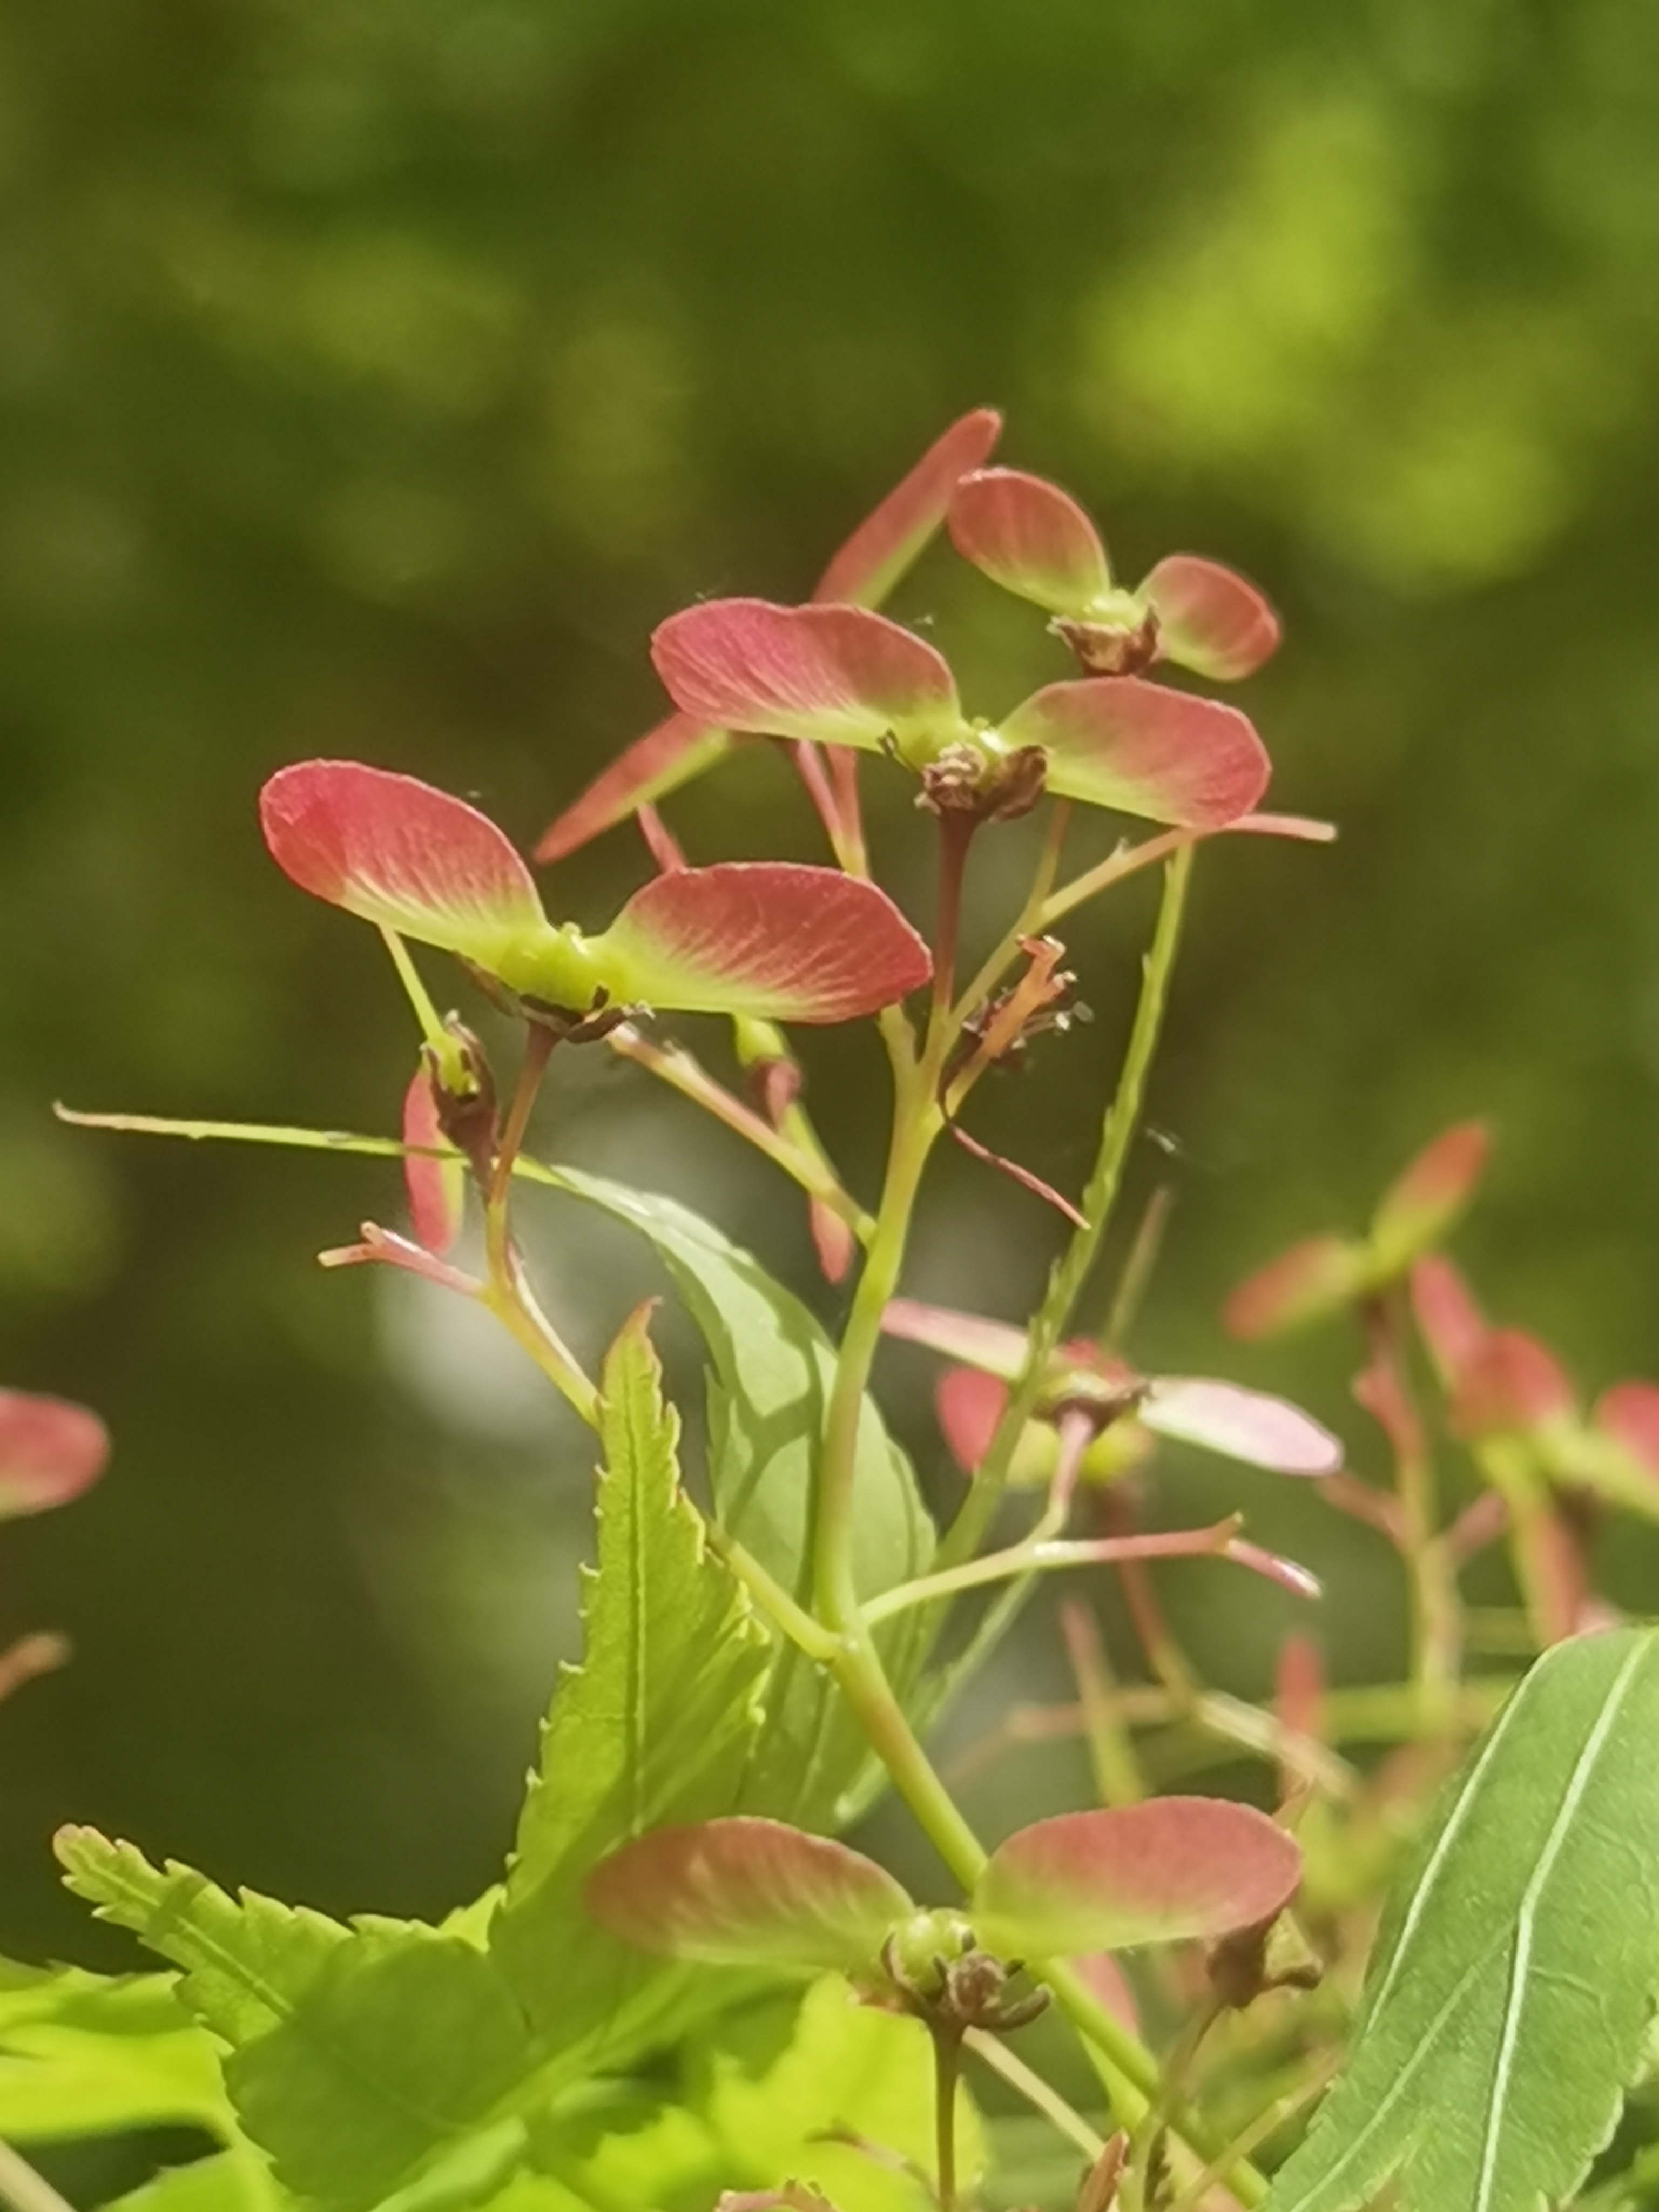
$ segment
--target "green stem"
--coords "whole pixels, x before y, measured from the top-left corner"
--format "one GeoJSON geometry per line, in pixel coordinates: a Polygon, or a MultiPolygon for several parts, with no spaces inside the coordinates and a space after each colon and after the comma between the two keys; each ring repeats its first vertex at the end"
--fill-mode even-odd
{"type": "Polygon", "coordinates": [[[1105,2141],[1047,2081],[1013,2053],[999,2037],[982,2029],[968,2029],[963,2039],[966,2048],[1011,2086],[1068,2142],[1091,2162],[1098,2159],[1105,2148],[1105,2141]]]}
{"type": "Polygon", "coordinates": [[[936,2145],[937,2198],[940,2212],[957,2212],[956,2106],[960,2062],[960,2039],[958,2034],[935,2029],[933,2034],[935,2063],[936,2145]]]}
{"type": "Polygon", "coordinates": [[[1240,1530],[1240,1517],[1232,1516],[1206,1528],[1157,1533],[1118,1538],[1026,1540],[1001,1552],[985,1555],[951,1569],[920,1577],[885,1591],[864,1606],[864,1619],[872,1625],[919,1605],[1018,1575],[1150,1558],[1212,1556],[1224,1553],[1240,1530]]]}
{"type": "Polygon", "coordinates": [[[1030,1329],[1024,1367],[1013,1386],[988,1455],[973,1480],[966,1501],[939,1547],[940,1566],[951,1567],[974,1556],[1004,1494],[1014,1447],[1036,1405],[1042,1382],[1097,1255],[1112,1213],[1162,1025],[1191,875],[1191,842],[1178,848],[1170,860],[1152,942],[1144,962],[1141,990],[1116,1090],[1103,1121],[1099,1151],[1082,1203],[1087,1226],[1078,1230],[1050,1274],[1045,1297],[1030,1329]]]}
{"type": "Polygon", "coordinates": [[[1401,1290],[1370,1300],[1364,1316],[1373,1360],[1397,1415],[1389,1427],[1395,1450],[1400,1542],[1411,1583],[1411,1673],[1426,1712],[1444,1717],[1462,1668],[1462,1606],[1452,1561],[1440,1529],[1435,1473],[1425,1425],[1413,1390],[1408,1354],[1408,1325],[1401,1290]]]}

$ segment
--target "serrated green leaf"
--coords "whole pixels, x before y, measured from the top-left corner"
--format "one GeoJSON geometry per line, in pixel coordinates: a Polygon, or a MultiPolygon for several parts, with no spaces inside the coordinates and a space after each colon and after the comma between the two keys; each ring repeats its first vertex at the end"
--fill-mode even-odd
{"type": "Polygon", "coordinates": [[[175,1864],[157,1871],[134,1848],[78,1828],[58,1839],[71,1887],[185,1970],[180,1995],[202,2022],[234,2047],[225,2064],[225,2084],[246,2132],[272,2157],[279,2181],[295,2194],[343,2209],[376,2204],[415,2171],[464,2141],[534,2073],[535,2060],[521,2013],[490,1960],[474,1945],[414,1923],[364,1918],[349,1928],[245,1892],[234,1900],[197,1873],[175,1864]]]}
{"type": "Polygon", "coordinates": [[[1407,2212],[1529,2212],[1570,2197],[1615,2124],[1626,2088],[1640,2069],[1659,1984],[1659,1632],[1628,1630],[1571,1640],[1538,1662],[1481,1742],[1397,1886],[1378,1943],[1351,2059],[1305,2141],[1276,2179],[1272,2212],[1346,2212],[1395,2185],[1407,2212]]]}
{"type": "MultiPolygon", "coordinates": [[[[817,1449],[836,1365],[836,1350],[808,1309],[709,1222],[678,1203],[563,1167],[545,1170],[551,1183],[641,1231],[656,1248],[703,1338],[711,1359],[708,1484],[720,1524],[792,1593],[805,1599],[811,1581],[810,1544],[817,1449]]],[[[766,1735],[752,1768],[741,1808],[817,1826],[842,1825],[847,1800],[870,1762],[863,1734],[825,1678],[791,1645],[781,1645],[767,1692],[766,1735]]],[[[866,1399],[859,1438],[853,1571],[861,1595],[871,1597],[927,1571],[935,1536],[907,1458],[889,1436],[874,1404],[866,1399]]],[[[878,1636],[884,1662],[901,1696],[915,1683],[936,1620],[921,1611],[900,1616],[878,1636]]]]}
{"type": "Polygon", "coordinates": [[[503,1900],[490,1929],[490,1952],[534,2024],[543,2050],[575,2063],[622,2064],[662,2029],[690,1987],[686,1970],[655,1962],[606,1933],[587,1914],[580,1892],[590,1872],[610,1851],[653,1827],[730,1812],[740,1796],[760,1728],[759,1695],[770,1650],[740,1589],[708,1547],[705,1527],[679,1485],[677,1417],[661,1403],[659,1369],[640,1315],[623,1330],[605,1364],[599,1422],[605,1461],[598,1491],[598,1561],[584,1595],[584,1662],[562,1680],[544,1731],[541,1757],[522,1814],[503,1900]]]}
{"type": "Polygon", "coordinates": [[[180,2005],[172,1975],[103,1977],[74,1969],[37,1970],[0,1961],[0,2136],[27,2142],[57,2140],[167,2123],[191,2123],[227,2131],[232,2124],[216,2045],[180,2005]]]}
{"type": "Polygon", "coordinates": [[[287,2212],[293,2202],[276,2182],[264,2159],[251,2148],[238,2147],[162,2172],[155,2179],[106,2206],[103,2212],[287,2212]]]}

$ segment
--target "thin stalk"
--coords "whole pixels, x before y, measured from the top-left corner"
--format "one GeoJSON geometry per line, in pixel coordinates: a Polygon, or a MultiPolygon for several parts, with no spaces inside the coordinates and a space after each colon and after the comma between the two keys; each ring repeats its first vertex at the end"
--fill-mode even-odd
{"type": "Polygon", "coordinates": [[[1191,874],[1190,841],[1170,859],[1153,938],[1143,965],[1142,985],[1116,1091],[1104,1117],[1097,1157],[1083,1199],[1087,1226],[1076,1231],[1049,1276],[1046,1294],[1030,1329],[1024,1367],[1012,1389],[988,1452],[976,1472],[965,1503],[939,1547],[940,1565],[949,1568],[973,1556],[1004,1494],[1014,1446],[1036,1404],[1042,1382],[1100,1249],[1119,1188],[1162,1025],[1191,874]]]}
{"type": "Polygon", "coordinates": [[[1071,814],[1070,804],[1061,800],[1054,807],[1030,888],[1019,913],[956,1003],[952,1018],[957,1028],[988,999],[1007,968],[1018,956],[1023,939],[1041,934],[1041,919],[1052,887],[1071,814]]]}
{"type": "Polygon", "coordinates": [[[380,931],[418,1021],[426,1042],[447,1063],[456,1053],[455,1042],[448,1034],[400,933],[382,924],[380,931]]]}
{"type": "Polygon", "coordinates": [[[1091,2161],[1097,2160],[1106,2148],[1105,2141],[1049,2083],[1010,2050],[998,2036],[983,2030],[969,2028],[963,2038],[965,2047],[1006,2082],[1057,2130],[1061,2136],[1091,2161]]]}
{"type": "Polygon", "coordinates": [[[1112,1677],[1103,1643],[1094,1614],[1081,1601],[1066,1601],[1060,1608],[1060,1628],[1079,1692],[1078,1718],[1090,1753],[1097,1796],[1103,1805],[1116,1808],[1140,1802],[1148,1794],[1130,1729],[1124,1723],[1118,1687],[1112,1677]]]}
{"type": "Polygon", "coordinates": [[[1443,1713],[1449,1692],[1461,1672],[1461,1603],[1452,1563],[1440,1528],[1435,1472],[1425,1426],[1413,1391],[1407,1350],[1407,1321],[1401,1293],[1370,1300],[1364,1316],[1372,1359],[1394,1419],[1384,1424],[1394,1446],[1400,1547],[1411,1583],[1411,1673],[1426,1709],[1443,1713]]]}
{"type": "Polygon", "coordinates": [[[691,1053],[677,1044],[659,1045],[627,1024],[611,1033],[606,1042],[618,1055],[641,1066],[699,1106],[744,1139],[794,1180],[805,1192],[842,1219],[861,1242],[869,1239],[874,1222],[842,1187],[811,1130],[805,1116],[793,1107],[777,1128],[707,1073],[691,1053]]]}
{"type": "Polygon", "coordinates": [[[1213,1994],[1206,1999],[1186,2027],[1165,2063],[1160,2092],[1133,2133],[1120,2182],[1119,2202],[1123,2212],[1146,2212],[1152,2197],[1157,2166],[1176,2106],[1185,2091],[1201,2045],[1224,2008],[1221,2000],[1213,1994]]]}
{"type": "Polygon", "coordinates": [[[933,2039],[934,2051],[936,2177],[939,2212],[957,2212],[956,2106],[960,2063],[960,2039],[957,2034],[934,2030],[933,2039]]]}
{"type": "Polygon", "coordinates": [[[74,2208],[22,2155],[4,2142],[0,2140],[0,2196],[14,2212],[74,2212],[74,2208]]]}
{"type": "Polygon", "coordinates": [[[863,1609],[865,1620],[872,1625],[920,1605],[1018,1575],[1154,1558],[1224,1555],[1241,1523],[1235,1515],[1205,1529],[1095,1539],[1028,1541],[896,1587],[867,1601],[863,1609]]]}
{"type": "Polygon", "coordinates": [[[815,1662],[826,1665],[839,1653],[840,1639],[805,1610],[744,1546],[723,1533],[716,1524],[706,1524],[709,1544],[775,1626],[815,1662]]]}

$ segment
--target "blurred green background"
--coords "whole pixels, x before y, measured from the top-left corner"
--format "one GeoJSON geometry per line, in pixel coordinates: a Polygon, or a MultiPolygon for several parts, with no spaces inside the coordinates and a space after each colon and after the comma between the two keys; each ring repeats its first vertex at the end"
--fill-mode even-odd
{"type": "MultiPolygon", "coordinates": [[[[592,1451],[510,1351],[395,1281],[321,1273],[312,1255],[398,1204],[384,1164],[90,1136],[56,1126],[48,1103],[392,1128],[413,1031],[374,933],[295,892],[263,854],[253,800],[274,767],[318,752],[389,763],[475,796],[525,843],[661,705],[644,648],[651,625],[699,592],[804,593],[833,545],[953,415],[988,400],[1008,412],[1002,459],[1057,476],[1100,514],[1129,576],[1178,546],[1236,562],[1279,601],[1290,641],[1244,695],[1275,756],[1277,803],[1340,821],[1334,851],[1241,841],[1206,856],[1136,1186],[1174,1177],[1175,1227],[1138,1340],[1148,1364],[1217,1369],[1303,1393],[1368,1453],[1339,1343],[1237,1352],[1214,1318],[1224,1290],[1291,1235],[1362,1220],[1382,1180],[1445,1121],[1489,1111],[1501,1139],[1485,1206],[1463,1240],[1493,1309],[1556,1340],[1588,1389],[1658,1366],[1659,597],[1659,12],[1629,0],[1181,5],[455,0],[15,0],[0,27],[0,1371],[97,1404],[118,1438],[107,1481],[73,1510],[5,1531],[0,1628],[66,1627],[77,1662],[0,1711],[0,1950],[113,1955],[55,1886],[45,1839],[68,1816],[319,1907],[439,1912],[494,1877],[556,1656],[568,1650],[592,1451]]],[[[554,1085],[538,1140],[548,1150],[696,1198],[819,1300],[793,1193],[642,1076],[592,1053],[554,1085]]],[[[1073,951],[1097,1022],[981,1097],[973,1125],[1071,1188],[1084,1175],[1150,908],[1139,892],[1077,929],[1073,951]]],[[[1061,1233],[1040,1206],[960,1156],[943,1162],[917,1241],[911,1287],[1013,1315],[1061,1233]]],[[[1157,1510],[1178,1516],[1235,1497],[1328,1574],[1325,1635],[1341,1670],[1390,1663],[1399,1594],[1375,1546],[1259,1479],[1224,1480],[1173,1464],[1157,1510]]],[[[904,592],[991,710],[1062,669],[1035,618],[937,552],[904,592]]],[[[787,767],[750,752],[670,808],[693,857],[817,850],[787,767]]],[[[550,1304],[591,1346],[651,1270],[551,1202],[533,1231],[550,1304]]],[[[866,1034],[813,1042],[820,1121],[866,1195],[879,1158],[879,1060],[866,1034]]],[[[1194,1568],[1206,1653],[1255,1688],[1291,1601],[1194,1568]]],[[[902,778],[867,773],[878,855],[912,911],[926,910],[929,855],[902,778]]],[[[647,867],[624,830],[558,872],[555,909],[598,924],[647,867]]],[[[893,1401],[931,1484],[945,1486],[921,1356],[892,1357],[893,1401]]],[[[1062,1753],[995,1801],[1004,1826],[1081,1771],[1062,1753]]],[[[1014,896],[1015,830],[981,856],[984,925],[1014,896]]],[[[1652,1593],[1652,1553],[1619,1543],[1613,1573],[1627,1602],[1652,1593]]],[[[1019,1695],[1060,1679],[1037,1639],[1016,1661],[1019,1695]]]]}

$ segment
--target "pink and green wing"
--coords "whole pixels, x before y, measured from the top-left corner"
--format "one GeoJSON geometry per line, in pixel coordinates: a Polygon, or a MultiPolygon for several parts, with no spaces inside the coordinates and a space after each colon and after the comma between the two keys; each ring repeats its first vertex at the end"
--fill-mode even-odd
{"type": "Polygon", "coordinates": [[[1321,1476],[1336,1472],[1342,1465],[1345,1449],[1339,1440],[1310,1415],[1287,1400],[1219,1380],[1167,1377],[1154,1382],[1136,1415],[1145,1427],[1165,1437],[1188,1443],[1248,1465],[1289,1475],[1321,1476]]]}
{"type": "Polygon", "coordinates": [[[1230,1294],[1223,1308],[1224,1325],[1237,1339],[1252,1340],[1285,1333],[1338,1310],[1363,1287],[1365,1255],[1362,1249],[1334,1235],[1320,1235],[1297,1243],[1249,1277],[1230,1294]]]}
{"type": "Polygon", "coordinates": [[[101,1474],[108,1458],[111,1442],[103,1422],[85,1407],[50,1395],[0,1389],[0,1518],[9,1518],[46,1510],[70,1501],[88,1488],[101,1474]]]}
{"type": "Polygon", "coordinates": [[[883,891],[834,870],[784,863],[729,863],[659,876],[630,899],[611,928],[588,945],[615,1002],[641,1001],[655,1007],[823,1024],[854,1018],[895,1002],[929,981],[932,964],[926,944],[883,891]]]}
{"type": "Polygon", "coordinates": [[[958,483],[951,501],[949,521],[953,543],[963,556],[1004,588],[1056,614],[1084,617],[1113,588],[1107,552],[1094,524],[1084,509],[1064,491],[1041,478],[1018,471],[999,468],[978,470],[958,483]]]}
{"type": "Polygon", "coordinates": [[[439,1256],[450,1250],[459,1237],[464,1216],[466,1176],[466,1164],[453,1152],[441,1127],[431,1072],[423,1063],[416,1070],[405,1093],[402,1120],[403,1142],[412,1149],[404,1155],[404,1169],[411,1228],[416,1243],[427,1251],[439,1256]],[[432,1156],[440,1148],[450,1152],[447,1158],[432,1156]]]}
{"type": "Polygon", "coordinates": [[[873,1971],[888,1933],[915,1910],[907,1893],[883,1868],[845,1845],[764,1818],[738,1816],[652,1832],[605,1859],[588,1879],[584,1896],[590,1914],[613,1936],[655,1955],[703,1964],[857,1972],[873,1971]]]}
{"type": "Polygon", "coordinates": [[[1468,1207],[1486,1166],[1491,1146],[1491,1133],[1486,1123],[1474,1120],[1447,1129],[1416,1156],[1386,1192],[1376,1210],[1372,1224],[1372,1246],[1378,1263],[1390,1268],[1400,1266],[1440,1241],[1468,1207]]]}
{"type": "Polygon", "coordinates": [[[1135,678],[1102,678],[1055,684],[1030,696],[1002,723],[999,734],[1011,746],[1039,745],[1047,754],[1049,793],[1180,828],[1212,830],[1224,827],[1251,813],[1266,790],[1271,772],[1267,755],[1249,719],[1233,708],[1135,678]]]}
{"type": "Polygon", "coordinates": [[[319,898],[412,939],[455,951],[489,971],[549,929],[529,869],[501,831],[474,807],[411,777],[354,763],[313,761],[283,769],[264,786],[260,802],[262,827],[270,854],[292,880],[319,898]]]}
{"type": "Polygon", "coordinates": [[[706,726],[677,712],[627,747],[548,828],[535,848],[535,858],[544,864],[560,860],[644,806],[655,804],[705,771],[729,750],[734,741],[730,731],[706,726]]]}
{"type": "Polygon", "coordinates": [[[1249,581],[1222,565],[1195,556],[1176,554],[1158,562],[1140,586],[1137,595],[1158,617],[1160,656],[1212,680],[1233,681],[1249,675],[1272,656],[1280,640],[1280,627],[1271,605],[1249,581]]]}
{"type": "Polygon", "coordinates": [[[787,607],[751,598],[702,602],[669,618],[653,635],[652,656],[665,687],[683,714],[740,732],[874,750],[909,730],[952,732],[963,720],[953,678],[943,657],[915,634],[868,610],[836,604],[787,607]]]}
{"type": "Polygon", "coordinates": [[[817,601],[841,601],[868,607],[878,606],[916,561],[944,522],[958,480],[985,461],[1002,428],[1000,414],[989,408],[973,410],[952,424],[842,544],[822,574],[812,595],[817,601]]]}
{"type": "Polygon", "coordinates": [[[981,1944],[1001,1955],[1039,1960],[1188,1938],[1212,1938],[1270,1919],[1289,1901],[1301,1877],[1301,1853],[1293,1839],[1261,1813],[1222,1799],[1170,1796],[1120,1808],[1064,1814],[1021,1829],[995,1850],[976,1886],[968,1912],[981,1944]]]}

